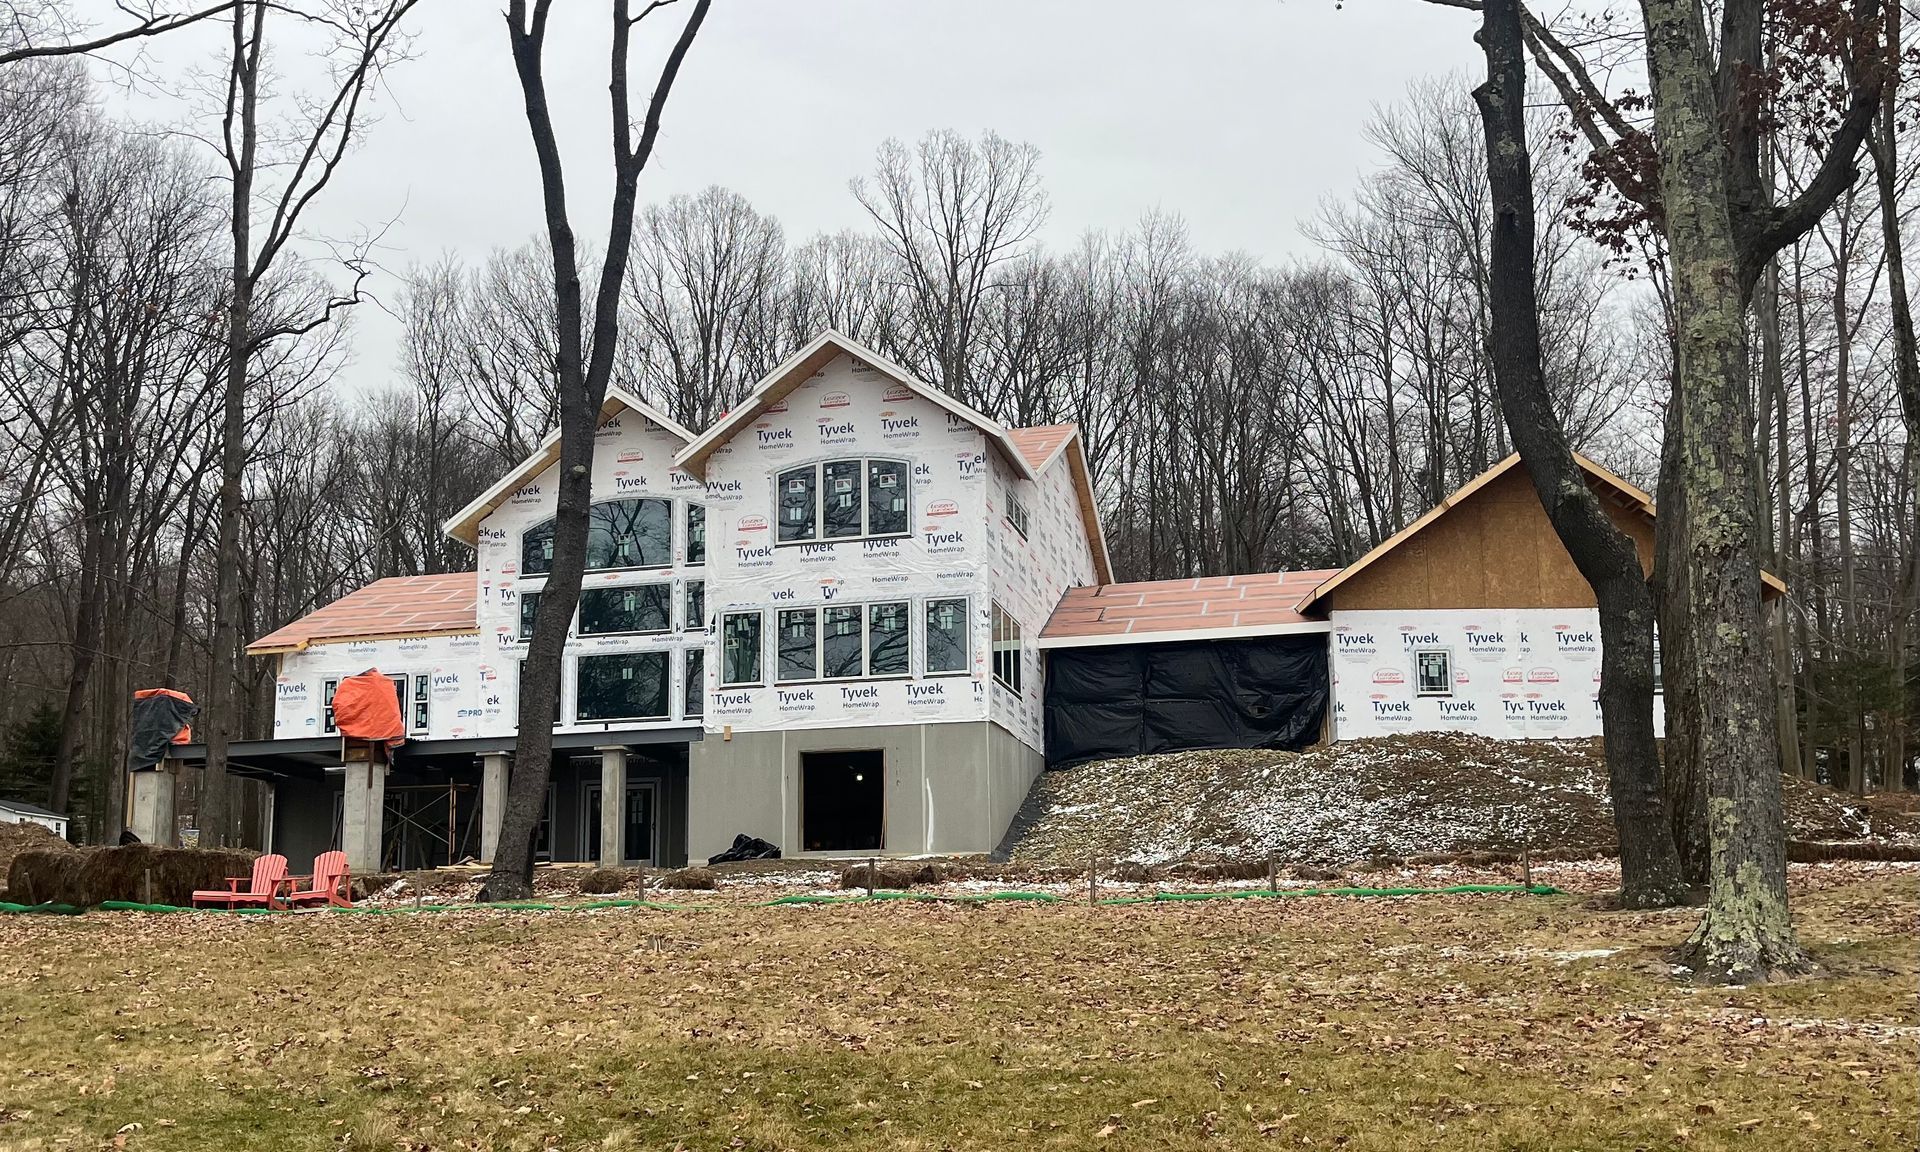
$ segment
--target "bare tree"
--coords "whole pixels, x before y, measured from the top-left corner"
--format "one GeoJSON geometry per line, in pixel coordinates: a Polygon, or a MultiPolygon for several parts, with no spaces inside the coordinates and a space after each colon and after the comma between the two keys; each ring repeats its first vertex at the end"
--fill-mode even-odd
{"type": "Polygon", "coordinates": [[[672,0],[656,0],[633,16],[628,0],[614,0],[609,68],[614,182],[606,249],[589,318],[582,298],[581,269],[566,199],[566,186],[548,98],[544,53],[550,0],[511,0],[508,14],[509,38],[539,167],[559,331],[557,370],[560,436],[553,559],[521,672],[516,754],[496,860],[480,896],[485,901],[530,896],[534,842],[551,772],[551,717],[559,694],[563,647],[584,574],[595,430],[617,352],[622,284],[632,243],[638,180],[652,154],[669,94],[710,6],[710,0],[698,0],[661,68],[636,137],[630,106],[629,49],[633,27],[672,0]]]}

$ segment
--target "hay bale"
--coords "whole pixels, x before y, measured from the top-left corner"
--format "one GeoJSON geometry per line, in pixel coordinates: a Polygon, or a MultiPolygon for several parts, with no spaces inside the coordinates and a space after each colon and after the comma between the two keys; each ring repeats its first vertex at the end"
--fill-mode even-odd
{"type": "Polygon", "coordinates": [[[877,889],[906,889],[918,885],[938,884],[950,878],[957,871],[946,865],[928,861],[880,861],[871,866],[864,862],[844,868],[840,875],[839,886],[843,889],[860,889],[870,887],[877,889]]]}
{"type": "Polygon", "coordinates": [[[82,863],[88,854],[64,848],[32,848],[15,853],[9,863],[6,881],[6,897],[8,901],[27,905],[51,902],[76,903],[74,897],[79,891],[78,879],[82,863]]]}
{"type": "Polygon", "coordinates": [[[714,890],[717,886],[717,875],[712,869],[704,867],[690,867],[665,872],[655,882],[655,886],[661,889],[682,890],[714,890]]]}
{"type": "Polygon", "coordinates": [[[109,900],[188,906],[195,889],[226,889],[228,877],[249,876],[257,853],[239,849],[191,849],[165,848],[148,844],[135,844],[102,849],[85,855],[78,877],[79,891],[71,902],[88,907],[109,900]]]}
{"type": "Polygon", "coordinates": [[[1346,878],[1342,873],[1334,869],[1308,865],[1295,865],[1289,871],[1292,878],[1309,883],[1318,883],[1345,882],[1346,878]]]}
{"type": "Polygon", "coordinates": [[[598,895],[616,893],[637,883],[638,873],[633,870],[614,868],[595,868],[581,875],[578,886],[580,893],[598,895]]]}
{"type": "Polygon", "coordinates": [[[1108,879],[1118,883],[1142,884],[1151,882],[1154,878],[1153,869],[1147,864],[1136,861],[1122,861],[1114,865],[1108,879]]]}

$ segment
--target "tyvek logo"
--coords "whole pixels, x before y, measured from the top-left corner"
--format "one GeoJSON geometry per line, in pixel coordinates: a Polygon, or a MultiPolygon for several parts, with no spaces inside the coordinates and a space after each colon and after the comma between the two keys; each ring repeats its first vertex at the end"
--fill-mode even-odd
{"type": "Polygon", "coordinates": [[[672,489],[677,492],[698,491],[704,489],[705,485],[703,481],[696,477],[677,468],[672,468],[669,473],[669,482],[672,489]]]}
{"type": "Polygon", "coordinates": [[[1529,720],[1554,724],[1560,724],[1568,720],[1569,716],[1566,702],[1560,700],[1528,699],[1525,703],[1529,720]]]}
{"type": "Polygon", "coordinates": [[[789,446],[794,443],[792,430],[788,427],[772,427],[761,425],[755,427],[755,433],[756,443],[763,447],[784,446],[789,446]]]}
{"type": "Polygon", "coordinates": [[[804,543],[799,546],[799,557],[802,562],[820,562],[833,560],[837,553],[836,545],[832,543],[804,543]]]}
{"type": "Polygon", "coordinates": [[[776,689],[778,710],[785,712],[809,712],[815,709],[815,693],[812,688],[798,690],[776,689]]]}
{"type": "Polygon", "coordinates": [[[770,544],[748,546],[743,544],[735,547],[737,565],[744,567],[770,567],[773,561],[774,549],[770,544]]]}
{"type": "Polygon", "coordinates": [[[839,582],[830,580],[822,580],[820,590],[823,601],[834,601],[841,589],[839,582]]]}
{"type": "Polygon", "coordinates": [[[1464,631],[1467,650],[1470,655],[1484,659],[1495,659],[1506,655],[1507,645],[1505,633],[1498,630],[1484,630],[1469,626],[1464,631]]]}
{"type": "Polygon", "coordinates": [[[773,591],[770,595],[770,600],[774,602],[788,602],[797,600],[797,591],[790,587],[784,587],[773,591]]]}
{"type": "Polygon", "coordinates": [[[607,420],[599,425],[597,431],[602,432],[609,432],[618,431],[622,426],[621,417],[616,416],[607,420]]]}
{"type": "Polygon", "coordinates": [[[1591,629],[1577,629],[1567,625],[1556,625],[1554,630],[1556,651],[1563,655],[1575,657],[1586,657],[1594,655],[1598,650],[1598,637],[1596,632],[1591,629]]]}
{"type": "Polygon", "coordinates": [[[844,408],[850,404],[850,396],[844,391],[834,391],[825,394],[820,398],[818,406],[823,409],[844,408]]]}
{"type": "Polygon", "coordinates": [[[964,533],[957,528],[944,531],[929,530],[922,534],[928,553],[946,553],[963,551],[965,547],[964,533]]]}
{"type": "Polygon", "coordinates": [[[483,526],[477,533],[479,540],[484,543],[502,543],[508,539],[508,533],[503,529],[483,526]]]}
{"type": "Polygon", "coordinates": [[[822,443],[841,443],[850,441],[856,436],[856,423],[851,420],[837,420],[829,418],[821,418],[818,423],[819,436],[822,443]]]}
{"type": "Polygon", "coordinates": [[[939,681],[925,684],[907,684],[907,699],[909,704],[929,704],[943,702],[945,685],[939,681]]]}
{"type": "Polygon", "coordinates": [[[717,503],[728,503],[736,501],[744,497],[744,484],[738,480],[708,480],[705,484],[705,490],[708,500],[717,503]]]}
{"type": "Polygon", "coordinates": [[[1430,631],[1417,631],[1403,626],[1401,630],[1403,641],[1403,647],[1409,649],[1419,647],[1435,646],[1441,643],[1439,633],[1430,631]]]}
{"type": "Polygon", "coordinates": [[[876,708],[881,704],[879,686],[869,685],[867,686],[841,686],[839,690],[842,705],[847,707],[876,708]]]}
{"type": "Polygon", "coordinates": [[[904,439],[917,437],[919,430],[919,420],[917,416],[900,416],[892,412],[882,412],[879,419],[883,437],[891,439],[904,439]]]}
{"type": "Polygon", "coordinates": [[[614,481],[615,492],[634,492],[643,490],[651,487],[648,478],[643,475],[634,475],[616,474],[614,481]]]}
{"type": "Polygon", "coordinates": [[[1503,719],[1511,722],[1524,721],[1526,714],[1526,701],[1515,697],[1511,694],[1505,694],[1501,701],[1503,719]]]}
{"type": "Polygon", "coordinates": [[[1337,650],[1341,655],[1374,655],[1377,651],[1377,636],[1371,631],[1351,631],[1345,628],[1337,628],[1335,634],[1337,650]]]}
{"type": "Polygon", "coordinates": [[[284,702],[301,702],[307,699],[310,691],[307,683],[303,680],[292,680],[285,678],[280,678],[276,683],[276,698],[284,702]]]}
{"type": "Polygon", "coordinates": [[[435,671],[430,677],[430,690],[435,699],[445,699],[457,694],[461,686],[461,677],[456,671],[435,671]]]}
{"type": "Polygon", "coordinates": [[[975,479],[984,474],[986,459],[984,453],[978,452],[959,454],[956,458],[956,463],[962,479],[975,479]]]}
{"type": "Polygon", "coordinates": [[[895,537],[888,538],[867,539],[862,542],[862,548],[863,554],[872,555],[878,553],[894,553],[898,551],[899,538],[895,537]]]}
{"type": "Polygon", "coordinates": [[[1438,709],[1442,718],[1457,722],[1472,723],[1477,722],[1479,715],[1476,702],[1471,700],[1440,700],[1438,709]]]}
{"type": "Polygon", "coordinates": [[[956,413],[948,412],[946,416],[946,430],[950,433],[964,433],[971,434],[976,431],[971,422],[956,413]]]}
{"type": "Polygon", "coordinates": [[[1410,701],[1390,699],[1380,694],[1374,694],[1370,698],[1372,716],[1375,720],[1388,723],[1410,723],[1412,718],[1412,705],[1410,701]]]}
{"type": "Polygon", "coordinates": [[[529,503],[538,499],[542,490],[539,484],[533,483],[515,489],[509,501],[513,503],[529,503]]]}

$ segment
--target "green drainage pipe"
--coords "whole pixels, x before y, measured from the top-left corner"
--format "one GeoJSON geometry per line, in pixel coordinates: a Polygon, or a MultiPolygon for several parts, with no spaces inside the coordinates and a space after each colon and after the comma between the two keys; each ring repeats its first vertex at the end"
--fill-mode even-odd
{"type": "MultiPolygon", "coordinates": [[[[1466,884],[1443,887],[1246,889],[1197,892],[1158,892],[1151,895],[1106,898],[1098,901],[1102,907],[1192,901],[1330,896],[1337,897],[1391,897],[1450,894],[1503,894],[1556,895],[1561,890],[1549,885],[1466,884]]],[[[726,906],[711,904],[676,904],[653,901],[623,899],[571,904],[526,901],[485,904],[429,904],[382,906],[327,907],[327,913],[386,915],[420,912],[429,913],[490,909],[524,911],[593,911],[634,907],[660,911],[713,911],[726,906]]],[[[1067,898],[1052,893],[1015,891],[952,895],[894,890],[880,890],[860,895],[796,894],[742,907],[770,907],[816,905],[841,905],[894,901],[949,903],[1027,902],[1051,904],[1069,902],[1067,898]]],[[[191,909],[178,906],[107,900],[97,906],[100,910],[169,913],[194,911],[246,915],[273,915],[292,911],[259,907],[191,909]]],[[[69,904],[24,905],[0,902],[0,913],[79,915],[85,910],[69,904]]]]}

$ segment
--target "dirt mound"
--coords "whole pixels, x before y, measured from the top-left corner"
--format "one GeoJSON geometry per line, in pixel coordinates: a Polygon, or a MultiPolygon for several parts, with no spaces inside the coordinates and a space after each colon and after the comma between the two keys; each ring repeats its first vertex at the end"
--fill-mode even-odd
{"type": "Polygon", "coordinates": [[[70,844],[41,825],[28,823],[0,823],[0,886],[4,886],[4,880],[15,856],[25,851],[34,850],[77,852],[70,844]]]}
{"type": "MultiPolygon", "coordinates": [[[[1288,863],[1334,865],[1380,857],[1520,851],[1566,853],[1605,852],[1617,846],[1599,740],[1502,741],[1456,733],[1422,733],[1343,742],[1298,754],[1257,750],[1198,751],[1110,760],[1045,774],[1036,782],[997,856],[1015,861],[1064,865],[1096,860],[1141,862],[1273,859],[1288,863]]],[[[1847,840],[1920,835],[1920,817],[1896,804],[1872,809],[1857,799],[1802,780],[1786,780],[1789,836],[1803,840],[1847,840]]]]}
{"type": "Polygon", "coordinates": [[[31,850],[19,852],[10,864],[7,878],[9,899],[22,903],[62,903],[85,907],[112,900],[187,906],[195,889],[225,889],[227,877],[250,875],[254,852],[234,849],[167,849],[144,843],[78,852],[67,850],[31,850]]]}

